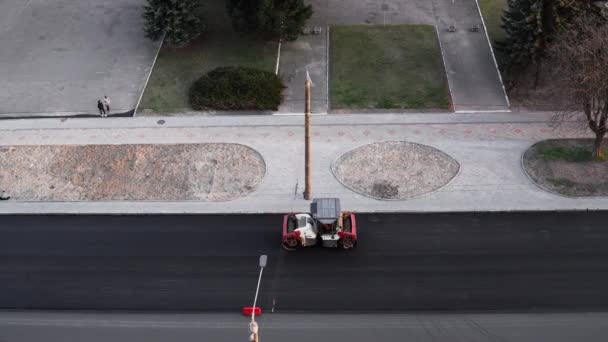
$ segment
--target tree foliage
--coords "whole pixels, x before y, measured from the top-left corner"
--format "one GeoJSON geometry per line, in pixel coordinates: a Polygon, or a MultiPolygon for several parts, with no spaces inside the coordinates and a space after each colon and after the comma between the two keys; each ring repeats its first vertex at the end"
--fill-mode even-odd
{"type": "Polygon", "coordinates": [[[312,6],[304,4],[304,0],[227,0],[227,7],[228,13],[232,19],[233,27],[238,31],[244,33],[255,33],[267,39],[286,40],[295,40],[308,20],[313,14],[312,6]]]}
{"type": "Polygon", "coordinates": [[[196,81],[190,91],[190,102],[193,108],[199,110],[204,109],[227,110],[277,110],[282,100],[282,91],[284,87],[281,78],[272,72],[246,67],[231,66],[216,68],[196,81]]]}
{"type": "Polygon", "coordinates": [[[201,11],[200,0],[149,0],[145,6],[143,15],[145,22],[144,30],[147,37],[153,40],[158,40],[165,34],[165,43],[170,46],[183,47],[196,38],[204,31],[205,27],[202,18],[201,11]]]}
{"type": "Polygon", "coordinates": [[[568,27],[574,18],[590,8],[590,3],[585,0],[507,0],[508,7],[503,14],[503,28],[506,34],[506,39],[496,44],[504,57],[503,70],[509,77],[514,67],[525,67],[532,63],[539,66],[545,53],[547,47],[557,33],[568,27]]]}
{"type": "Polygon", "coordinates": [[[558,119],[573,116],[584,118],[586,124],[595,135],[594,148],[594,156],[599,159],[604,157],[602,149],[602,141],[607,132],[608,126],[608,22],[600,17],[585,15],[574,20],[571,29],[558,33],[554,42],[548,51],[548,55],[552,70],[550,92],[557,94],[564,100],[563,109],[558,115],[558,119]]]}

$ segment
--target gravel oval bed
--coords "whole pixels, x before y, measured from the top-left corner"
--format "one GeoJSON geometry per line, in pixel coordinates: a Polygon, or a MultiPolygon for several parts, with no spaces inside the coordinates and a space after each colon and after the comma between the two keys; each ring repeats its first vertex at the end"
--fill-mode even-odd
{"type": "Polygon", "coordinates": [[[437,190],[449,183],[459,172],[460,166],[458,162],[446,153],[432,147],[408,142],[393,141],[389,142],[382,142],[365,145],[347,152],[335,160],[332,166],[332,171],[337,179],[351,190],[376,199],[401,200],[417,197],[437,190]]]}
{"type": "Polygon", "coordinates": [[[266,165],[261,155],[250,147],[238,144],[211,143],[207,144],[145,145],[68,145],[46,146],[11,146],[0,149],[0,190],[4,190],[16,200],[39,201],[81,201],[136,200],[177,201],[184,200],[209,201],[226,201],[247,195],[255,190],[261,182],[266,172],[266,165]]]}

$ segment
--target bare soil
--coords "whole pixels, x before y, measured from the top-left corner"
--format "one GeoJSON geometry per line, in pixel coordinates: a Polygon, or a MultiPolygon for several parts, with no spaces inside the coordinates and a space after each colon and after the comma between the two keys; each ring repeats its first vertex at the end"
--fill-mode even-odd
{"type": "MultiPolygon", "coordinates": [[[[545,140],[537,143],[532,146],[524,153],[523,160],[524,169],[533,181],[542,188],[546,190],[567,196],[577,197],[590,196],[608,196],[608,161],[573,161],[549,159],[543,156],[542,150],[547,148],[584,149],[592,153],[593,140],[589,139],[555,139],[553,140],[545,140]]],[[[608,150],[608,142],[604,141],[604,148],[608,150]]]]}
{"type": "Polygon", "coordinates": [[[258,152],[243,144],[216,144],[138,145],[30,146],[11,146],[0,149],[0,190],[4,190],[16,200],[41,201],[72,201],[141,200],[176,201],[181,200],[216,201],[227,201],[249,194],[257,188],[265,174],[265,162],[258,152]]]}
{"type": "Polygon", "coordinates": [[[369,144],[350,151],[338,158],[332,165],[332,170],[337,179],[350,189],[373,198],[399,200],[417,197],[436,190],[449,183],[458,173],[460,166],[457,161],[445,153],[432,147],[406,142],[393,141],[369,144]]]}
{"type": "Polygon", "coordinates": [[[542,68],[539,77],[538,83],[535,87],[536,68],[530,67],[523,70],[519,71],[513,83],[506,82],[507,91],[511,105],[511,109],[515,111],[550,111],[558,113],[566,111],[579,110],[579,107],[572,108],[572,103],[570,95],[564,90],[551,86],[552,82],[552,77],[547,67],[542,68]]]}

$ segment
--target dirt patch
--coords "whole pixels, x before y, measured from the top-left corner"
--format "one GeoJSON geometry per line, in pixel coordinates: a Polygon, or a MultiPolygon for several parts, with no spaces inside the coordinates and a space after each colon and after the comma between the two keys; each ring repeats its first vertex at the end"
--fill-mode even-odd
{"type": "Polygon", "coordinates": [[[0,150],[0,188],[17,200],[48,201],[145,200],[171,201],[184,200],[213,201],[226,201],[247,195],[257,188],[265,174],[265,162],[258,152],[246,146],[237,144],[179,144],[175,145],[149,145],[13,146],[0,150]]]}
{"type": "Polygon", "coordinates": [[[337,179],[353,191],[378,199],[391,199],[398,200],[416,197],[437,190],[451,181],[457,174],[460,167],[458,162],[445,153],[432,147],[406,142],[382,142],[363,146],[345,153],[333,163],[332,170],[337,179]]]}
{"type": "MultiPolygon", "coordinates": [[[[588,151],[590,157],[593,143],[591,139],[557,139],[541,141],[533,145],[523,155],[523,166],[526,172],[533,181],[543,189],[567,196],[577,197],[584,196],[608,196],[608,161],[595,161],[590,158],[581,158],[581,152],[588,151]]],[[[608,150],[608,141],[603,144],[608,150]]]]}

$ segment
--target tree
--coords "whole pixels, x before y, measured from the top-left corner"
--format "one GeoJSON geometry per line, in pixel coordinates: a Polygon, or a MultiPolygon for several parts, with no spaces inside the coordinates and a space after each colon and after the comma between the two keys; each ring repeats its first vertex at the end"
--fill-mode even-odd
{"type": "Polygon", "coordinates": [[[228,15],[231,17],[233,27],[236,31],[245,33],[249,32],[253,32],[257,30],[257,20],[256,22],[257,11],[259,0],[227,0],[226,3],[228,15]]]}
{"type": "Polygon", "coordinates": [[[508,6],[503,15],[503,28],[506,34],[505,40],[497,43],[497,47],[504,57],[502,68],[508,78],[512,79],[513,70],[520,67],[524,68],[531,64],[536,67],[536,85],[540,71],[540,67],[547,47],[557,32],[567,27],[573,19],[590,6],[590,3],[584,0],[508,0],[508,6]]]}
{"type": "Polygon", "coordinates": [[[514,66],[527,64],[536,53],[536,42],[538,39],[538,28],[536,0],[508,0],[507,4],[507,8],[504,12],[502,18],[503,23],[502,26],[506,34],[506,39],[497,43],[497,47],[504,57],[504,63],[503,68],[507,74],[510,74],[514,66]]]}
{"type": "Polygon", "coordinates": [[[267,39],[280,40],[295,40],[304,26],[307,20],[313,15],[312,5],[305,5],[304,0],[227,0],[227,7],[228,13],[232,19],[233,27],[238,31],[244,33],[256,33],[267,39]]]}
{"type": "Polygon", "coordinates": [[[204,31],[205,27],[202,18],[200,4],[200,0],[148,0],[148,2],[144,7],[144,11],[143,15],[145,22],[144,30],[147,37],[155,41],[165,35],[165,43],[171,46],[182,47],[198,37],[204,31]]]}
{"type": "Polygon", "coordinates": [[[548,51],[548,55],[552,70],[550,92],[560,95],[564,101],[564,109],[557,114],[557,119],[573,116],[584,117],[586,124],[595,135],[593,150],[593,155],[598,159],[603,159],[602,142],[608,130],[608,21],[600,17],[588,15],[584,15],[575,19],[571,28],[559,33],[548,51]]]}

